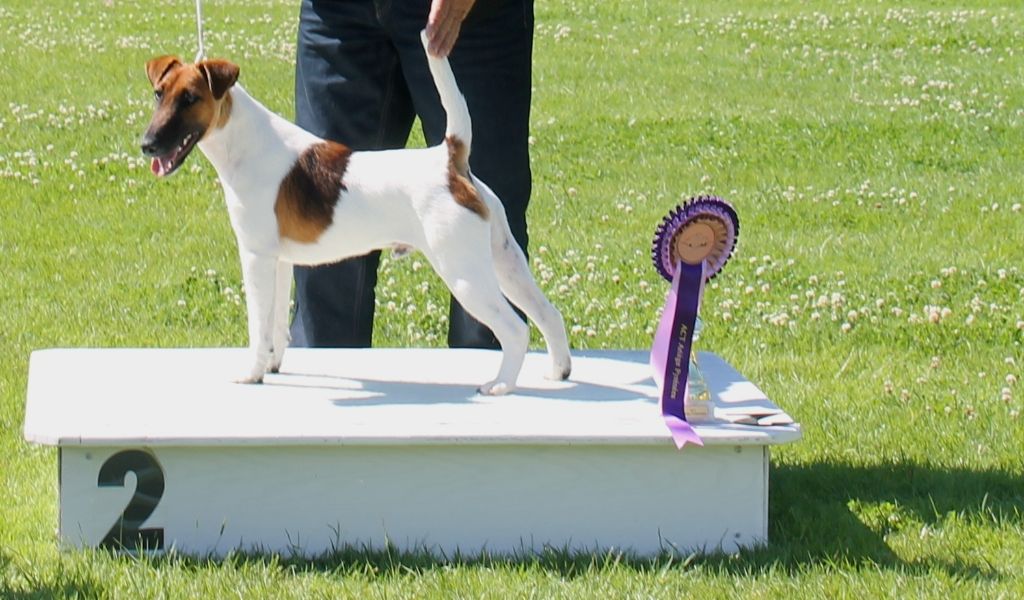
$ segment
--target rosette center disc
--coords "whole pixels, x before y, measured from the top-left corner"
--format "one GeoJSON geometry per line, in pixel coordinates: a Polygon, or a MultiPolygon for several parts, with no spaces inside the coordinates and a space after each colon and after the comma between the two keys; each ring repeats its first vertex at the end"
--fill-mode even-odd
{"type": "Polygon", "coordinates": [[[679,260],[691,265],[699,264],[710,254],[714,247],[715,235],[714,229],[706,223],[694,222],[683,228],[677,235],[673,243],[675,257],[679,260]]]}

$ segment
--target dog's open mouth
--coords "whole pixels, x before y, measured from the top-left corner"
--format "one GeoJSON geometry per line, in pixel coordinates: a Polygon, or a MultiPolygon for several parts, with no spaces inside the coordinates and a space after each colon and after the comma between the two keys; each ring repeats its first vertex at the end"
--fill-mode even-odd
{"type": "Polygon", "coordinates": [[[184,161],[199,139],[199,133],[193,132],[187,135],[178,146],[166,154],[162,155],[154,156],[151,161],[151,170],[157,177],[164,177],[169,175],[178,169],[184,161]]]}

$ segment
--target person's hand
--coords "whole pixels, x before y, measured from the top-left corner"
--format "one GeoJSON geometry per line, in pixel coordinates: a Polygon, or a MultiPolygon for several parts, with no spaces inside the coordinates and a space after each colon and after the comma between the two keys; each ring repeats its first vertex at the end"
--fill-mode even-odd
{"type": "Polygon", "coordinates": [[[461,25],[476,0],[432,0],[426,28],[429,52],[440,57],[447,57],[454,46],[460,32],[461,25]]]}

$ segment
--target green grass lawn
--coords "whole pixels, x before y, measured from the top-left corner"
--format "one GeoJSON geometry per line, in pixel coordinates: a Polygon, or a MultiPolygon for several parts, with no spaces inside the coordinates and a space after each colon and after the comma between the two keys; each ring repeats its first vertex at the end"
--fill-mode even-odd
{"type": "MultiPolygon", "coordinates": [[[[0,368],[0,597],[11,597],[527,597],[880,596],[1021,597],[1024,593],[1024,350],[1024,9],[1019,2],[911,1],[896,3],[826,1],[720,2],[538,0],[532,149],[535,189],[531,211],[531,263],[542,286],[566,317],[575,349],[648,347],[666,287],[649,262],[649,242],[657,222],[679,201],[697,194],[720,194],[735,203],[743,223],[738,253],[705,295],[703,346],[724,356],[804,425],[804,440],[773,452],[770,544],[735,554],[637,560],[628,556],[551,551],[535,556],[450,558],[351,551],[310,563],[263,555],[210,562],[179,557],[137,558],[57,548],[56,451],[22,442],[27,363],[32,349],[83,346],[241,346],[246,340],[235,244],[213,170],[197,152],[178,176],[157,182],[136,147],[152,104],[142,64],[155,54],[195,55],[193,2],[4,0],[0,12],[0,340],[6,358],[0,368]]],[[[246,87],[271,108],[291,116],[296,2],[207,1],[208,53],[238,61],[246,87]]],[[[382,266],[376,341],[380,345],[440,346],[446,330],[447,292],[420,257],[382,266]]]]}

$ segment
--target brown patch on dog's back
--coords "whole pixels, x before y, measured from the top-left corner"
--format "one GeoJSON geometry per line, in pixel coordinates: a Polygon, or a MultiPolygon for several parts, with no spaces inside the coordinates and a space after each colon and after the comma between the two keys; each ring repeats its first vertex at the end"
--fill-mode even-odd
{"type": "Polygon", "coordinates": [[[481,198],[478,192],[469,179],[469,166],[468,161],[469,151],[464,142],[456,136],[452,135],[447,137],[445,141],[449,152],[449,164],[448,183],[449,189],[457,203],[478,215],[486,221],[489,217],[488,208],[481,198]]]}
{"type": "Polygon", "coordinates": [[[340,192],[344,190],[343,177],[352,151],[342,144],[326,141],[311,146],[302,153],[291,170],[281,182],[274,209],[277,217],[279,236],[305,243],[315,242],[326,228],[332,224],[334,211],[340,192]]]}

